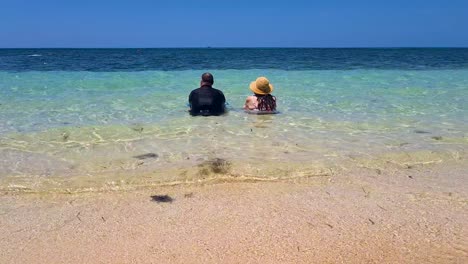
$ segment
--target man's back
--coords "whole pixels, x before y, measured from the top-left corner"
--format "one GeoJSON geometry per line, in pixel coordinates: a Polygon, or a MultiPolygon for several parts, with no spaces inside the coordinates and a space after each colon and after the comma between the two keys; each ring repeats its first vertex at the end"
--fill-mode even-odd
{"type": "Polygon", "coordinates": [[[219,115],[225,112],[225,97],[223,93],[219,90],[211,87],[211,86],[206,85],[192,91],[189,96],[190,112],[193,115],[219,115]]]}

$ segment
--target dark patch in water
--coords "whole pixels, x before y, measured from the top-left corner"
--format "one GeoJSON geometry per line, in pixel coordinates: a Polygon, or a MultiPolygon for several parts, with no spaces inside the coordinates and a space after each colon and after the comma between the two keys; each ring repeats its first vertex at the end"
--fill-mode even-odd
{"type": "Polygon", "coordinates": [[[231,165],[229,161],[219,158],[215,158],[215,159],[207,161],[199,165],[201,174],[208,174],[211,172],[215,173],[224,174],[228,173],[231,165]]]}
{"type": "Polygon", "coordinates": [[[422,130],[414,130],[415,133],[422,134],[429,134],[430,132],[422,130]]]}
{"type": "Polygon", "coordinates": [[[140,133],[142,133],[144,129],[143,127],[134,127],[131,129],[140,133]]]}
{"type": "Polygon", "coordinates": [[[70,136],[68,132],[66,132],[62,134],[62,137],[63,141],[68,141],[69,137],[70,136]]]}
{"type": "Polygon", "coordinates": [[[135,156],[132,157],[137,159],[141,159],[140,160],[151,158],[157,158],[159,157],[158,154],[154,153],[148,153],[144,154],[135,156]]]}
{"type": "Polygon", "coordinates": [[[181,172],[180,171],[179,176],[180,176],[185,178],[187,175],[188,171],[186,170],[185,170],[181,172]]]}
{"type": "Polygon", "coordinates": [[[431,137],[432,139],[437,140],[442,140],[442,136],[435,136],[431,137]]]}
{"type": "MultiPolygon", "coordinates": [[[[206,176],[211,174],[211,172],[208,168],[201,166],[200,166],[199,170],[199,174],[202,175],[206,176]]],[[[205,177],[202,177],[202,179],[205,179],[205,177]]]]}
{"type": "Polygon", "coordinates": [[[168,195],[153,195],[152,197],[151,195],[152,201],[159,203],[172,203],[174,199],[168,195]]]}

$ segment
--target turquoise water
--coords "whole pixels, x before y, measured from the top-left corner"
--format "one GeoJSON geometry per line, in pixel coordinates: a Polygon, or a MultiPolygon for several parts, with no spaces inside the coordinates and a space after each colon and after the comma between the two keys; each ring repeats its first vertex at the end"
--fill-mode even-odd
{"type": "MultiPolygon", "coordinates": [[[[252,67],[226,69],[214,68],[199,69],[200,64],[194,63],[194,69],[175,69],[173,65],[165,69],[140,69],[119,70],[108,65],[109,71],[86,71],[75,69],[61,61],[60,67],[43,69],[33,63],[31,68],[20,69],[9,52],[9,60],[0,61],[0,84],[0,185],[3,190],[83,190],[131,188],[144,185],[188,183],[220,179],[272,179],[317,176],[327,176],[356,165],[384,169],[388,161],[402,167],[412,165],[465,160],[468,147],[468,69],[460,61],[449,60],[446,64],[439,55],[436,63],[429,61],[404,61],[402,57],[421,56],[400,54],[392,58],[394,63],[382,62],[387,67],[372,67],[373,64],[355,63],[356,67],[325,67],[316,70],[312,66],[286,70],[285,61],[276,63],[283,66],[269,68],[261,63],[250,62],[252,67]],[[215,87],[224,91],[229,104],[229,113],[220,117],[191,117],[186,113],[188,93],[199,85],[200,74],[209,70],[215,77],[215,87]],[[247,85],[258,76],[267,76],[274,85],[280,114],[271,116],[248,115],[241,110],[246,96],[251,95],[247,85]],[[149,153],[153,154],[145,158],[137,157],[149,153]]],[[[22,51],[14,55],[23,59],[44,59],[43,51],[22,51]]],[[[301,58],[297,56],[287,63],[307,65],[309,57],[301,58]]],[[[363,61],[361,57],[338,50],[358,62],[363,61]]],[[[211,51],[203,51],[208,58],[211,51]]]]}

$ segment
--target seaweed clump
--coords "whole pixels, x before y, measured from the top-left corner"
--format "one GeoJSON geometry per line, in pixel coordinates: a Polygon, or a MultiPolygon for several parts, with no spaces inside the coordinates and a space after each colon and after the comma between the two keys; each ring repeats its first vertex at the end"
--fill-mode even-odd
{"type": "Polygon", "coordinates": [[[174,199],[168,195],[153,195],[152,197],[151,195],[152,201],[159,203],[172,203],[174,199]]]}
{"type": "Polygon", "coordinates": [[[218,158],[214,158],[216,159],[209,160],[202,163],[198,165],[200,169],[200,173],[203,174],[208,174],[212,173],[221,174],[225,174],[229,172],[231,167],[231,163],[228,161],[224,159],[218,158]]]}

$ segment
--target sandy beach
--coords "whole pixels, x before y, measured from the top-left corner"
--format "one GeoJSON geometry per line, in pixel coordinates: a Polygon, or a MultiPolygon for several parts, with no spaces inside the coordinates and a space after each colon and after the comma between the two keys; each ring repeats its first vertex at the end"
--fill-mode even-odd
{"type": "Polygon", "coordinates": [[[468,264],[468,26],[468,1],[132,1],[3,1],[0,7],[0,254],[0,264],[252,263],[322,263],[468,264]]]}
{"type": "Polygon", "coordinates": [[[468,259],[468,189],[462,183],[466,183],[468,164],[459,162],[415,166],[399,170],[378,171],[363,168],[325,177],[314,177],[272,182],[238,182],[158,187],[132,191],[67,194],[43,194],[3,193],[0,199],[0,263],[239,263],[466,263],[468,259]]]}

